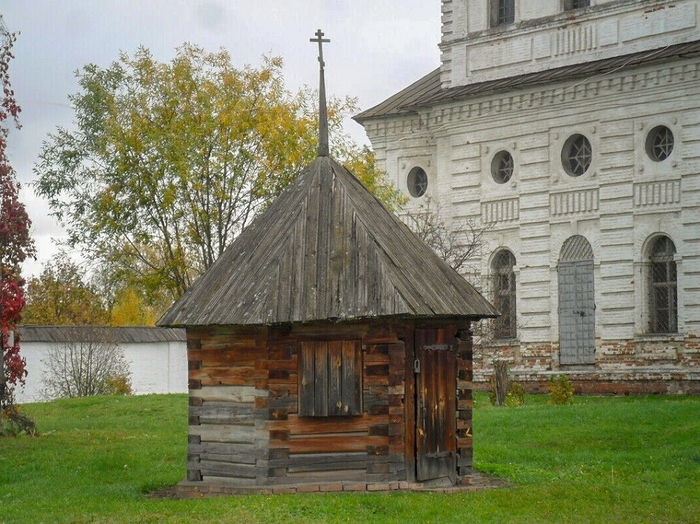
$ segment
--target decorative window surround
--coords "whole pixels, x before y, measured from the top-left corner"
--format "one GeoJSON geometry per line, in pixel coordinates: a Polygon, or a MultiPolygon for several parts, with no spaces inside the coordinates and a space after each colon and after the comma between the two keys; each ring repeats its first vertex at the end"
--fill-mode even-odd
{"type": "Polygon", "coordinates": [[[426,193],[428,188],[428,176],[424,169],[418,166],[411,168],[407,177],[407,186],[410,197],[417,198],[423,197],[426,193]]]}
{"type": "Polygon", "coordinates": [[[681,200],[681,180],[666,180],[668,181],[649,182],[635,183],[633,192],[634,198],[634,207],[641,208],[669,206],[680,204],[681,200]]]}
{"type": "Polygon", "coordinates": [[[663,125],[659,125],[649,131],[645,144],[646,153],[652,161],[659,162],[667,160],[671,155],[674,149],[674,134],[669,128],[663,125]]]}
{"type": "Polygon", "coordinates": [[[515,0],[490,0],[490,27],[499,27],[505,25],[511,24],[515,22],[515,0]]]}
{"type": "Polygon", "coordinates": [[[493,158],[491,164],[491,173],[494,181],[499,184],[504,184],[512,178],[515,166],[513,156],[506,150],[501,150],[496,153],[493,158]]]}
{"type": "Polygon", "coordinates": [[[588,172],[591,166],[593,158],[593,150],[589,139],[584,135],[576,133],[572,135],[566,140],[562,149],[562,164],[566,173],[573,177],[578,177],[582,176],[588,172]]]}
{"type": "Polygon", "coordinates": [[[517,296],[516,287],[516,278],[514,270],[516,263],[515,256],[508,249],[501,249],[495,254],[491,264],[491,272],[493,291],[493,297],[494,303],[502,315],[494,320],[494,337],[497,339],[514,339],[517,335],[516,320],[517,316],[516,307],[516,300],[517,296]]]}
{"type": "Polygon", "coordinates": [[[584,190],[550,194],[550,214],[553,216],[569,216],[577,214],[594,213],[599,210],[599,193],[597,188],[584,190]]]}
{"type": "Polygon", "coordinates": [[[482,202],[481,207],[481,213],[482,221],[486,224],[494,224],[506,222],[514,222],[520,219],[519,210],[519,198],[514,198],[512,199],[500,200],[488,202],[482,202]]]}
{"type": "Polygon", "coordinates": [[[649,257],[650,261],[648,268],[649,272],[649,332],[654,333],[676,333],[678,329],[677,273],[677,268],[675,259],[676,249],[674,244],[668,236],[660,236],[652,241],[649,257]]]}

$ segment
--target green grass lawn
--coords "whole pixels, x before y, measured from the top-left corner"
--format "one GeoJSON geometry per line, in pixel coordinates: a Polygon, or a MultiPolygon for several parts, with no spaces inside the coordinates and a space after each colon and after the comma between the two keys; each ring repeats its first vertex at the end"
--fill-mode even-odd
{"type": "Polygon", "coordinates": [[[147,491],[176,483],[185,476],[187,399],[184,395],[136,397],[95,397],[24,406],[24,410],[35,419],[42,436],[0,439],[0,523],[62,522],[146,523],[175,522],[180,523],[383,522],[458,523],[481,522],[629,522],[700,522],[700,398],[676,397],[618,398],[576,397],[573,406],[548,406],[544,397],[528,396],[524,408],[492,408],[485,396],[477,396],[474,420],[476,469],[510,479],[512,488],[456,494],[396,493],[253,496],[197,500],[167,500],[147,498],[147,491]]]}

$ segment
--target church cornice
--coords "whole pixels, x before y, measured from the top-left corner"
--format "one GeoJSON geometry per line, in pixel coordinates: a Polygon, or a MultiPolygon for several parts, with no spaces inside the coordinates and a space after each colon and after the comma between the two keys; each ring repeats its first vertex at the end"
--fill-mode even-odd
{"type": "Polygon", "coordinates": [[[382,135],[391,135],[392,139],[411,136],[431,136],[438,132],[448,133],[452,127],[487,117],[494,118],[513,111],[541,110],[543,108],[550,110],[560,106],[589,102],[594,99],[618,95],[624,96],[642,89],[657,89],[663,91],[670,85],[697,79],[700,75],[700,57],[682,63],[660,67],[649,67],[620,74],[612,72],[597,75],[587,78],[578,78],[565,83],[560,82],[555,85],[542,86],[499,94],[486,94],[466,100],[455,100],[443,102],[423,108],[417,108],[415,113],[375,118],[364,123],[365,128],[370,140],[381,139],[382,135]]]}

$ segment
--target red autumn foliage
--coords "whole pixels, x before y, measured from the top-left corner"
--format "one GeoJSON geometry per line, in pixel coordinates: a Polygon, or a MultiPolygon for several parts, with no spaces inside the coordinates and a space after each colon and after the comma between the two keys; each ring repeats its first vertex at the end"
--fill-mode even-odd
{"type": "Polygon", "coordinates": [[[13,345],[9,345],[9,332],[16,330],[25,301],[23,288],[24,282],[20,275],[20,265],[27,257],[34,256],[34,245],[30,235],[30,222],[25,207],[18,198],[19,186],[6,154],[7,138],[9,130],[5,122],[10,118],[15,126],[19,127],[18,117],[20,110],[11,87],[9,72],[9,63],[13,56],[11,50],[16,38],[14,34],[8,31],[0,17],[0,219],[0,331],[2,335],[3,362],[4,376],[0,377],[0,390],[4,390],[4,394],[0,400],[0,405],[12,404],[12,386],[23,383],[26,375],[26,362],[20,355],[18,337],[14,337],[13,345]]]}
{"type": "Polygon", "coordinates": [[[20,318],[20,313],[25,303],[24,293],[22,287],[25,281],[11,277],[3,277],[0,283],[1,300],[0,307],[0,327],[2,331],[5,369],[7,383],[11,385],[24,384],[24,378],[26,374],[26,360],[20,356],[18,337],[14,337],[13,345],[9,345],[9,332],[15,330],[20,318]]]}

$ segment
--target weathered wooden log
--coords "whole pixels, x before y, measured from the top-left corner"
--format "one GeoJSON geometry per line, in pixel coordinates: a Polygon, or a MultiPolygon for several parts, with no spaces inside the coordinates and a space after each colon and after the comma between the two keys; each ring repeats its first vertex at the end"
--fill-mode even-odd
{"type": "Polygon", "coordinates": [[[239,443],[255,443],[255,427],[252,425],[200,425],[198,426],[189,426],[190,435],[195,435],[200,437],[201,441],[206,442],[239,443]]]}
{"type": "Polygon", "coordinates": [[[196,391],[197,392],[190,395],[201,398],[205,401],[211,401],[232,402],[243,403],[248,402],[253,403],[257,397],[266,397],[269,393],[264,390],[259,390],[252,386],[209,386],[196,391]]]}
{"type": "Polygon", "coordinates": [[[316,437],[296,438],[285,440],[270,440],[269,447],[283,447],[289,449],[290,454],[303,453],[354,452],[366,450],[368,447],[377,448],[386,447],[386,454],[388,454],[387,438],[380,436],[363,436],[348,434],[331,437],[316,437]]]}

